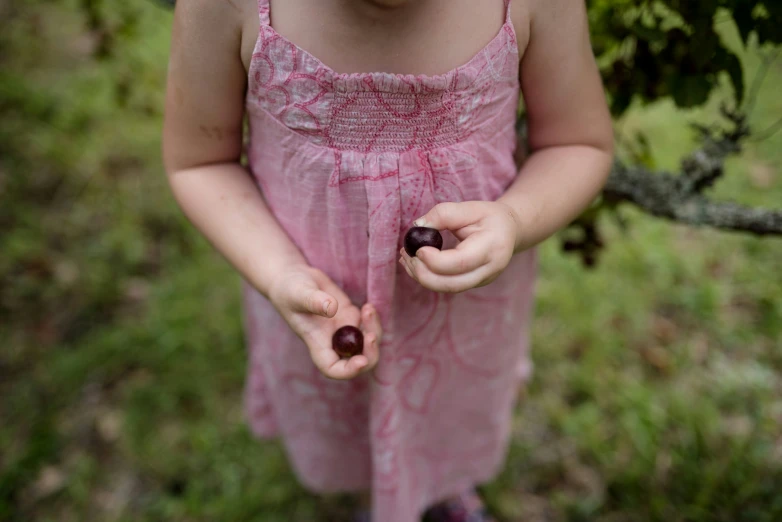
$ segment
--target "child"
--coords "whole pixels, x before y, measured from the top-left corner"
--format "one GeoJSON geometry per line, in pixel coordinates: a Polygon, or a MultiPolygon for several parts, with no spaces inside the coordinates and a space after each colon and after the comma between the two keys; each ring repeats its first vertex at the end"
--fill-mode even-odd
{"type": "Polygon", "coordinates": [[[428,508],[438,520],[489,520],[472,488],[495,477],[504,462],[515,395],[530,371],[527,351],[536,265],[535,246],[579,215],[598,194],[611,167],[612,127],[590,42],[583,1],[569,0],[180,0],[175,15],[165,124],[164,157],[172,191],[186,216],[243,276],[249,361],[245,401],[250,424],[257,437],[281,437],[300,482],[315,492],[371,492],[372,521],[413,522],[428,508]],[[423,248],[412,259],[401,249],[403,236],[414,223],[444,231],[445,249],[423,248]],[[364,354],[341,360],[331,348],[332,332],[348,323],[364,330],[364,354]],[[520,169],[514,162],[516,143],[514,125],[521,92],[527,108],[530,154],[520,169]],[[248,167],[241,165],[243,115],[249,116],[248,167]]]}

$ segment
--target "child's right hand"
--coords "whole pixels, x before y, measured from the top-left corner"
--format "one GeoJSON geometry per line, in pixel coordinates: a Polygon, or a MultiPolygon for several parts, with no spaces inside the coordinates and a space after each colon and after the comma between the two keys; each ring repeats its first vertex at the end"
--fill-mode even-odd
{"type": "Polygon", "coordinates": [[[377,312],[371,304],[365,304],[360,311],[347,296],[324,272],[306,265],[296,265],[287,269],[274,280],[268,291],[268,298],[292,329],[307,345],[313,362],[324,375],[332,379],[343,380],[351,379],[374,368],[378,364],[379,354],[378,347],[382,331],[377,312]],[[359,327],[364,332],[364,343],[363,354],[342,360],[332,348],[332,337],[336,330],[347,325],[359,327]]]}

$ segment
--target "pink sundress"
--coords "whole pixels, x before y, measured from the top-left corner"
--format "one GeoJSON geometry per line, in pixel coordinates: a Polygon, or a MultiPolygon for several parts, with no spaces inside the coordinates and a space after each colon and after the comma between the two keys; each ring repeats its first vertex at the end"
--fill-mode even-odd
{"type": "MultiPolygon", "coordinates": [[[[519,98],[519,52],[507,0],[505,25],[492,41],[464,65],[436,77],[378,73],[339,74],[276,32],[270,25],[269,0],[258,0],[261,26],[251,65],[247,100],[250,128],[248,151],[250,170],[276,219],[311,263],[332,278],[358,306],[370,301],[377,307],[384,329],[380,363],[372,373],[348,382],[330,380],[318,374],[303,343],[261,294],[244,282],[244,307],[249,356],[245,403],[249,423],[256,437],[281,437],[295,473],[304,486],[316,492],[372,491],[374,522],[415,522],[428,505],[494,477],[501,469],[506,454],[513,409],[519,386],[532,370],[527,351],[536,267],[535,250],[518,254],[494,284],[455,295],[432,293],[413,281],[397,263],[402,240],[411,223],[441,201],[496,200],[517,177],[515,123],[519,98]]],[[[455,246],[456,238],[445,232],[445,249],[455,246]]]]}

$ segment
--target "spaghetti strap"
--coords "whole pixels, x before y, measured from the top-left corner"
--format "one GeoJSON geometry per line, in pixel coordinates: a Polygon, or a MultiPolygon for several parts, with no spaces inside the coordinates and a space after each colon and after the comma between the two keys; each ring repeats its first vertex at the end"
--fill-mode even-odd
{"type": "Polygon", "coordinates": [[[261,26],[270,26],[270,0],[258,0],[258,5],[260,22],[261,26]]]}
{"type": "MultiPolygon", "coordinates": [[[[511,21],[510,15],[511,11],[511,0],[504,0],[505,6],[505,22],[507,23],[511,21]]],[[[266,3],[268,3],[268,0],[266,0],[266,3]]]]}

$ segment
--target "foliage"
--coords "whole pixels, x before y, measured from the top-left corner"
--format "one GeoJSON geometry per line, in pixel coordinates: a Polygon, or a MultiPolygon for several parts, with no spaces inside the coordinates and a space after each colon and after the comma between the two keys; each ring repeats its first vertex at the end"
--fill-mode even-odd
{"type": "Polygon", "coordinates": [[[737,107],[744,98],[745,92],[744,72],[737,53],[725,45],[718,32],[718,26],[731,20],[735,23],[745,46],[754,38],[759,45],[782,43],[782,4],[774,0],[646,0],[639,2],[628,0],[591,0],[589,13],[595,51],[600,59],[606,87],[611,95],[611,107],[615,115],[623,114],[635,98],[647,102],[671,96],[679,107],[692,107],[704,104],[718,85],[720,75],[726,74],[733,84],[737,107]]]}

